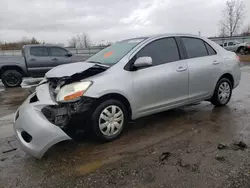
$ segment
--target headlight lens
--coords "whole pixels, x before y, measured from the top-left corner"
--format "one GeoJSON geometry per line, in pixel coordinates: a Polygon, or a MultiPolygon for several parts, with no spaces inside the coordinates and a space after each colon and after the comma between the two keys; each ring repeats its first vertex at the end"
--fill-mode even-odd
{"type": "Polygon", "coordinates": [[[58,102],[70,102],[78,100],[87,90],[90,87],[92,83],[91,81],[84,81],[82,82],[77,82],[66,85],[62,87],[57,95],[56,100],[58,102]]]}

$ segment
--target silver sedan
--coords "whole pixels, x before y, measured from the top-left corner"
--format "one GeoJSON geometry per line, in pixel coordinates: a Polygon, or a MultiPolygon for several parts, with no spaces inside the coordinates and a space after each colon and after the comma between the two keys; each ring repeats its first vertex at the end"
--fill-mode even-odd
{"type": "Polygon", "coordinates": [[[29,96],[16,112],[14,127],[18,140],[25,151],[36,158],[41,158],[50,147],[61,141],[74,139],[76,133],[80,130],[91,128],[95,136],[104,141],[110,141],[116,139],[121,135],[128,120],[132,120],[174,108],[206,100],[217,106],[224,106],[230,101],[232,90],[239,85],[241,74],[239,60],[235,53],[227,51],[208,39],[192,35],[170,34],[163,34],[154,36],[129,39],[118,42],[97,53],[86,61],[58,66],[48,72],[42,82],[36,87],[36,92],[29,96]]]}

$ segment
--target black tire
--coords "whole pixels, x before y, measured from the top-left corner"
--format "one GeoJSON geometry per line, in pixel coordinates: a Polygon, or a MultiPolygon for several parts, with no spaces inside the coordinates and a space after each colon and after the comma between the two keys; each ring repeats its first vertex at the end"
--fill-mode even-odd
{"type": "Polygon", "coordinates": [[[6,87],[19,87],[21,85],[22,81],[23,77],[22,79],[22,75],[19,71],[15,70],[7,70],[3,72],[1,79],[3,83],[5,86],[6,87]]]}
{"type": "Polygon", "coordinates": [[[99,141],[111,141],[117,139],[122,133],[127,123],[128,115],[127,109],[125,107],[121,102],[117,100],[109,99],[99,104],[92,114],[91,122],[94,134],[95,134],[99,141]],[[99,126],[99,121],[100,116],[104,109],[111,106],[117,106],[123,113],[123,121],[122,128],[115,134],[111,136],[108,136],[104,134],[99,126]]]}
{"type": "Polygon", "coordinates": [[[246,54],[245,53],[245,48],[244,47],[240,47],[237,49],[237,53],[241,54],[242,55],[246,54]]]}
{"type": "Polygon", "coordinates": [[[232,93],[232,84],[230,80],[226,78],[221,78],[223,79],[220,79],[216,86],[213,96],[211,99],[211,103],[216,106],[223,106],[228,105],[226,104],[230,101],[232,93]],[[229,94],[228,98],[227,98],[223,100],[220,97],[221,90],[220,92],[219,89],[219,88],[227,84],[228,84],[229,86],[229,94]]]}

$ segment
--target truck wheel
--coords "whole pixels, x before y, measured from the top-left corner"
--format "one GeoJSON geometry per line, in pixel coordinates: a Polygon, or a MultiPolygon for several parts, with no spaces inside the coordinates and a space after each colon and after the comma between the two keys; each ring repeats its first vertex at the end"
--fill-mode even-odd
{"type": "Polygon", "coordinates": [[[5,86],[6,87],[17,87],[21,85],[22,81],[22,77],[21,73],[16,70],[8,70],[4,71],[1,78],[3,83],[5,86]]]}
{"type": "Polygon", "coordinates": [[[242,55],[246,54],[245,53],[245,51],[244,47],[241,47],[237,49],[237,53],[241,54],[242,55]]]}
{"type": "Polygon", "coordinates": [[[212,98],[211,99],[211,103],[216,106],[225,106],[230,100],[232,93],[232,83],[226,78],[222,78],[217,84],[212,98]]]}
{"type": "Polygon", "coordinates": [[[95,109],[93,114],[92,117],[92,127],[95,134],[99,140],[104,141],[111,141],[117,139],[121,134],[127,122],[127,120],[128,114],[126,109],[122,103],[117,100],[114,100],[110,99],[103,102],[95,109]]]}

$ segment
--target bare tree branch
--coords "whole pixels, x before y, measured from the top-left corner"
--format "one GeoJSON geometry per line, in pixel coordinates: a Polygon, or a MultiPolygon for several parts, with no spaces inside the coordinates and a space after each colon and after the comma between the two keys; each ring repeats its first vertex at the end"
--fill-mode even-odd
{"type": "Polygon", "coordinates": [[[242,0],[227,0],[225,9],[223,11],[223,20],[221,20],[221,32],[222,30],[228,34],[226,35],[232,36],[236,34],[240,27],[244,18],[245,10],[245,6],[242,0]]]}
{"type": "Polygon", "coordinates": [[[243,31],[241,35],[244,36],[250,36],[250,25],[248,25],[243,31]]]}
{"type": "Polygon", "coordinates": [[[76,48],[77,46],[77,38],[75,37],[71,37],[68,42],[69,43],[69,47],[76,48]]]}

